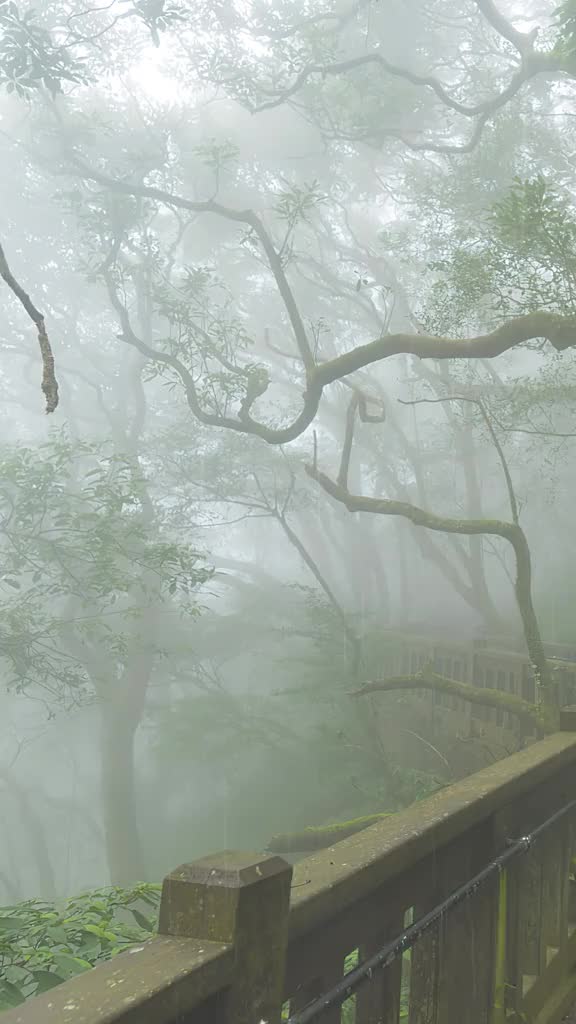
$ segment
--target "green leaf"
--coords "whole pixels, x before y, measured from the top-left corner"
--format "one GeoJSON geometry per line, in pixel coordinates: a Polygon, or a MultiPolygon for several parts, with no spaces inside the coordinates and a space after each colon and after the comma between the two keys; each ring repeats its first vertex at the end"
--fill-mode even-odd
{"type": "Polygon", "coordinates": [[[25,997],[17,985],[5,980],[0,980],[0,1010],[16,1007],[25,1001],[25,997]]]}
{"type": "Polygon", "coordinates": [[[36,983],[35,995],[39,995],[59,985],[66,979],[55,972],[39,969],[31,972],[33,978],[36,983]]]}
{"type": "Polygon", "coordinates": [[[92,934],[98,937],[98,939],[103,939],[105,936],[105,929],[101,926],[93,924],[88,923],[83,925],[83,930],[92,934]]]}
{"type": "Polygon", "coordinates": [[[87,970],[91,970],[92,966],[87,960],[64,953],[59,953],[54,956],[54,960],[62,973],[68,977],[83,973],[87,970]]]}
{"type": "Polygon", "coordinates": [[[138,925],[143,929],[152,933],[155,929],[155,923],[135,908],[131,908],[131,912],[138,925]]]}
{"type": "Polygon", "coordinates": [[[23,921],[12,917],[0,917],[0,931],[11,932],[23,931],[23,921]]]}
{"type": "Polygon", "coordinates": [[[84,931],[92,933],[100,939],[109,942],[117,942],[117,936],[113,933],[105,928],[105,927],[93,924],[86,924],[82,926],[84,931]]]}
{"type": "Polygon", "coordinates": [[[81,948],[83,950],[93,950],[100,945],[100,936],[99,936],[88,930],[88,926],[82,925],[82,932],[86,933],[81,948]]]}

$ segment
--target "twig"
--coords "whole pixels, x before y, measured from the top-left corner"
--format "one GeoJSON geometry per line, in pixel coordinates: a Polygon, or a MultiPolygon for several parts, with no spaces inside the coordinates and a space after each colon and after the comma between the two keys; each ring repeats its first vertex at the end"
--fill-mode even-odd
{"type": "Polygon", "coordinates": [[[498,456],[505,478],[513,520],[516,525],[519,521],[519,515],[518,504],[510,472],[504,452],[493,427],[489,416],[482,401],[478,399],[459,395],[429,399],[425,398],[413,400],[398,400],[400,404],[415,406],[421,404],[436,404],[457,401],[473,404],[477,406],[489,432],[498,456]]]}

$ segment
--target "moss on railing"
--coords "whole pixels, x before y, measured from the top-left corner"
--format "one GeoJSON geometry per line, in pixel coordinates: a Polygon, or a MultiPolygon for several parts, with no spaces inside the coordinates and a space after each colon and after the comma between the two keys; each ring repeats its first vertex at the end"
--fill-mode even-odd
{"type": "Polygon", "coordinates": [[[383,812],[352,819],[344,822],[322,826],[310,826],[298,832],[277,834],[270,839],[267,848],[270,852],[307,852],[321,849],[329,846],[359,832],[383,819],[391,817],[391,812],[383,812]]]}

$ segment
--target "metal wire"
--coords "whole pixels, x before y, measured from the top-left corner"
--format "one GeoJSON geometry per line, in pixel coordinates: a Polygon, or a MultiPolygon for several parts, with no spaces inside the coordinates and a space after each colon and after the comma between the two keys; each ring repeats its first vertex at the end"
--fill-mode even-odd
{"type": "Polygon", "coordinates": [[[300,1011],[289,1017],[287,1024],[310,1024],[330,1009],[339,1006],[352,996],[363,983],[371,980],[375,971],[388,967],[414,945],[417,940],[448,912],[478,890],[480,886],[505,867],[514,858],[527,851],[540,836],[572,810],[576,809],[576,799],[553,814],[530,833],[511,843],[505,851],[493,860],[470,880],[456,890],[443,901],[381,949],[349,972],[332,988],[316,998],[300,1011]]]}

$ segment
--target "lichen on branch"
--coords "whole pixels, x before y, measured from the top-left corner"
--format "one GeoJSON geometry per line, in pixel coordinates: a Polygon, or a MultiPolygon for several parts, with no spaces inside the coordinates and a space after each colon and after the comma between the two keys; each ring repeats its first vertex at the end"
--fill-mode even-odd
{"type": "Polygon", "coordinates": [[[425,669],[412,675],[392,676],[386,679],[368,682],[358,690],[351,692],[350,696],[357,698],[373,695],[378,692],[425,689],[448,694],[474,704],[492,708],[514,714],[519,720],[542,736],[558,728],[558,712],[541,705],[533,704],[516,695],[495,689],[478,687],[439,675],[430,668],[425,669]]]}
{"type": "Polygon", "coordinates": [[[39,346],[43,369],[41,387],[46,400],[46,413],[53,413],[58,405],[58,386],[55,374],[54,358],[45,324],[44,315],[36,308],[28,294],[13,275],[8,264],[2,245],[0,243],[0,275],[13,293],[18,299],[37,329],[39,346]]]}

